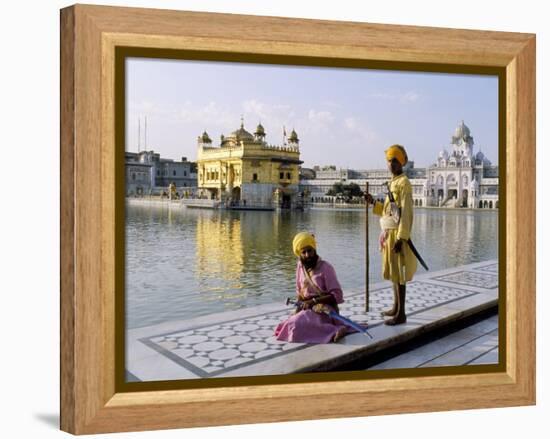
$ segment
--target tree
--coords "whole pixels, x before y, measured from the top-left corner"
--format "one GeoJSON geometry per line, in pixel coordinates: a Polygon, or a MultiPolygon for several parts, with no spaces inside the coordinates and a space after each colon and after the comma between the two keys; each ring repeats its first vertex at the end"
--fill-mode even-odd
{"type": "Polygon", "coordinates": [[[327,191],[326,195],[331,196],[337,196],[343,193],[343,184],[341,183],[335,183],[332,188],[327,191]]]}
{"type": "Polygon", "coordinates": [[[351,201],[353,197],[362,197],[363,193],[359,185],[352,183],[346,185],[340,182],[334,184],[332,188],[327,191],[326,195],[331,196],[339,196],[344,198],[348,201],[351,201]]]}
{"type": "Polygon", "coordinates": [[[349,198],[354,197],[361,197],[363,196],[363,192],[360,187],[360,186],[355,183],[351,183],[351,184],[344,186],[345,190],[348,194],[349,198]]]}

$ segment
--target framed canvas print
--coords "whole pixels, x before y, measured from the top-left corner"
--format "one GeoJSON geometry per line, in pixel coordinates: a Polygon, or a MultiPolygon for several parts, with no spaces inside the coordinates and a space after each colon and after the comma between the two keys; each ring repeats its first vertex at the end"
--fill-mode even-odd
{"type": "Polygon", "coordinates": [[[535,153],[535,35],[282,18],[78,5],[61,10],[61,406],[61,429],[77,434],[534,404],[535,397],[535,173],[532,164],[535,153]],[[295,403],[316,406],[315,412],[296,412],[295,403]]]}

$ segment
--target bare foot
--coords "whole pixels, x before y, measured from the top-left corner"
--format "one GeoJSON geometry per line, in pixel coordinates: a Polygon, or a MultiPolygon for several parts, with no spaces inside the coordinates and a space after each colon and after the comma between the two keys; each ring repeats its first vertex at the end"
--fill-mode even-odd
{"type": "Polygon", "coordinates": [[[347,330],[344,326],[343,328],[339,328],[336,333],[333,337],[333,342],[337,342],[338,341],[346,335],[347,331],[347,330]]]}
{"type": "Polygon", "coordinates": [[[402,315],[397,315],[390,319],[384,321],[386,322],[383,322],[387,325],[392,326],[401,324],[406,323],[407,319],[406,315],[404,314],[402,315]]]}
{"type": "Polygon", "coordinates": [[[392,309],[384,311],[381,312],[381,315],[385,317],[393,317],[397,314],[397,310],[396,307],[393,307],[392,309]]]}

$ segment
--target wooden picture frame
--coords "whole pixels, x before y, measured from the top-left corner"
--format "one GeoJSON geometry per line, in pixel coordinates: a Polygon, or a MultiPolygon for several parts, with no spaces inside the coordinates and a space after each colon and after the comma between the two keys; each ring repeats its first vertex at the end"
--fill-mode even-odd
{"type": "Polygon", "coordinates": [[[191,12],[78,5],[61,10],[61,430],[77,434],[297,420],[535,404],[535,167],[535,35],[528,34],[463,30],[191,12]],[[388,66],[405,70],[449,71],[490,68],[502,74],[505,97],[505,130],[501,129],[505,150],[504,206],[506,261],[501,261],[500,276],[505,275],[506,302],[504,308],[506,362],[500,372],[419,376],[388,375],[366,379],[332,380],[328,386],[315,381],[204,387],[121,392],[120,375],[116,368],[116,351],[125,342],[114,324],[121,305],[114,292],[124,286],[117,275],[116,236],[124,231],[117,219],[117,188],[115,110],[116,84],[116,51],[122,48],[201,52],[203,59],[225,59],[239,53],[254,57],[277,57],[284,61],[316,59],[314,65],[330,65],[342,60],[359,65],[388,66]],[[315,411],[296,411],[297,406],[315,406],[315,411]]]}

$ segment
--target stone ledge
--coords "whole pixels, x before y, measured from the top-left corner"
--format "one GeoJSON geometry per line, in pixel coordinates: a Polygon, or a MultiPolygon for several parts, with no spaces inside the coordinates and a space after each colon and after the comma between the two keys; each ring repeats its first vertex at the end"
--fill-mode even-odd
{"type": "Polygon", "coordinates": [[[360,323],[369,323],[369,330],[374,340],[358,333],[348,335],[337,343],[321,344],[286,343],[275,340],[272,334],[276,324],[290,315],[290,309],[282,304],[270,304],[228,312],[218,313],[189,320],[172,322],[127,331],[127,371],[141,381],[270,375],[329,370],[410,341],[414,338],[484,311],[498,306],[498,288],[494,288],[492,273],[498,273],[497,260],[492,260],[419,275],[407,286],[407,306],[408,320],[407,324],[390,327],[384,324],[379,312],[391,305],[392,293],[388,281],[370,285],[371,311],[364,313],[364,292],[354,291],[346,293],[346,301],[341,307],[341,313],[360,323]],[[487,274],[490,278],[486,289],[479,282],[479,274],[487,274]]]}

